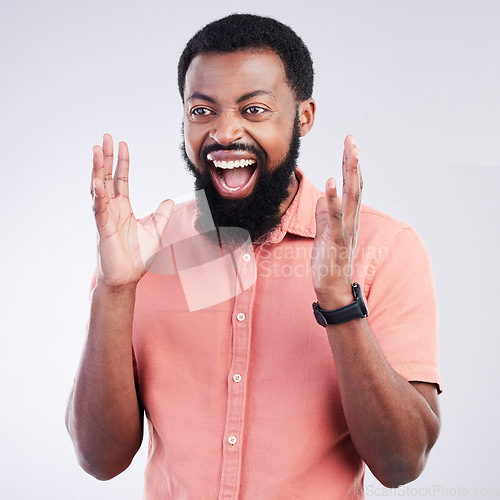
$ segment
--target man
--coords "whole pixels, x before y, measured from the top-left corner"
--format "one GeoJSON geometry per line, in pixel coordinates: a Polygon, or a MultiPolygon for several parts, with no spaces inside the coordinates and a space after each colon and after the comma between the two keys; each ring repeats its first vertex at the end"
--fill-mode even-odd
{"type": "Polygon", "coordinates": [[[145,498],[337,499],[362,498],[364,462],[382,483],[392,488],[417,478],[439,433],[436,315],[432,277],[427,253],[413,229],[360,203],[362,186],[358,150],[351,135],[344,140],[342,200],[333,177],[326,182],[326,197],[319,193],[296,166],[300,138],[312,128],[315,112],[312,62],[306,46],[291,29],[271,19],[248,15],[233,15],[207,25],[189,41],[179,61],[179,87],[184,106],[184,157],[196,179],[197,201],[174,207],[170,200],[163,202],[149,220],[136,221],[128,200],[128,149],[120,142],[114,178],[112,137],[105,135],[102,148],[95,146],[92,190],[99,241],[99,257],[86,345],[68,407],[67,425],[83,469],[100,479],[110,479],[127,468],[142,442],[144,412],[149,425],[149,455],[145,478],[145,498]]]}

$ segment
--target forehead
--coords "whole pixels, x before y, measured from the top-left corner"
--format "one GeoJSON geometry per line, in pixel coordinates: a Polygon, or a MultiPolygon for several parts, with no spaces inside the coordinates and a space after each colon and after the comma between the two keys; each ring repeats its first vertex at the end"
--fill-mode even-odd
{"type": "Polygon", "coordinates": [[[203,53],[196,56],[191,63],[186,74],[184,98],[186,102],[194,93],[200,93],[215,98],[236,99],[241,96],[259,90],[271,93],[276,97],[287,98],[294,97],[293,91],[287,82],[284,67],[280,57],[268,49],[256,52],[237,52],[224,54],[210,53],[203,53]]]}

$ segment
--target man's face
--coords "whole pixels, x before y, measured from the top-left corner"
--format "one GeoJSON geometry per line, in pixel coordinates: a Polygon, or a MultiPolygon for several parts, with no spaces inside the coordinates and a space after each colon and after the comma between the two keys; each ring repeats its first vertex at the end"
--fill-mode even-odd
{"type": "Polygon", "coordinates": [[[196,188],[205,190],[216,226],[235,226],[247,228],[254,240],[269,231],[275,226],[295,195],[298,185],[294,172],[301,134],[298,118],[297,103],[294,93],[286,81],[283,65],[279,57],[270,50],[253,53],[241,52],[226,54],[202,54],[193,59],[186,75],[184,102],[184,152],[189,168],[196,177],[196,188]]]}

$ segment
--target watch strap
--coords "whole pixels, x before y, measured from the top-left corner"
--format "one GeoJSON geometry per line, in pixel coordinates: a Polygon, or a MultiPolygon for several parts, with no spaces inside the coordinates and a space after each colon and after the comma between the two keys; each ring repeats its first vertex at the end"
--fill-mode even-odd
{"type": "Polygon", "coordinates": [[[358,283],[354,283],[352,286],[353,292],[355,299],[352,303],[334,310],[325,310],[321,309],[318,302],[313,303],[313,309],[315,317],[319,324],[325,327],[329,324],[339,324],[350,321],[354,319],[363,318],[368,316],[368,312],[358,283]]]}

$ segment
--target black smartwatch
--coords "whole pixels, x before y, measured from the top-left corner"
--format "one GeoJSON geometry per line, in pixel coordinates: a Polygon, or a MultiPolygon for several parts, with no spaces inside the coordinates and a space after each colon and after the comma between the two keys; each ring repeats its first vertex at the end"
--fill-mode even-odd
{"type": "Polygon", "coordinates": [[[352,284],[352,290],[354,298],[354,302],[340,308],[332,310],[324,310],[320,308],[318,302],[313,302],[313,307],[314,315],[317,321],[321,326],[325,327],[329,324],[340,324],[355,319],[367,317],[369,313],[359,284],[356,282],[352,284]]]}

